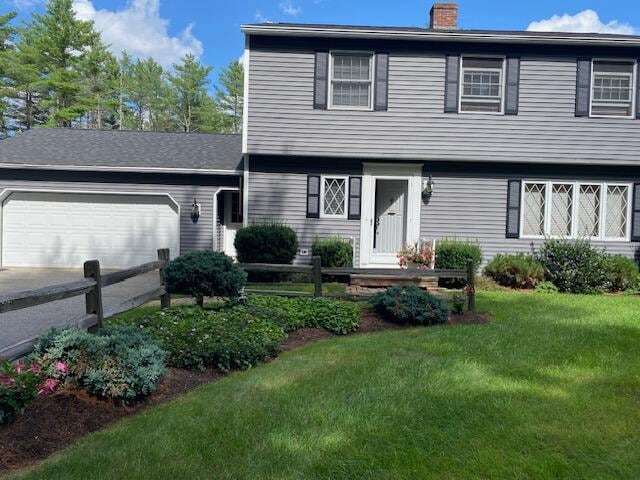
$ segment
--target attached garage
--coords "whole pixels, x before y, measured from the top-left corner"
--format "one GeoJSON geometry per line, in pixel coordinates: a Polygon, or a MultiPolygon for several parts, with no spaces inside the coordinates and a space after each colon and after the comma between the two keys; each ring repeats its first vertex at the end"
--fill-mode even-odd
{"type": "Polygon", "coordinates": [[[85,260],[98,259],[102,267],[118,269],[156,260],[158,248],[170,248],[172,258],[191,250],[224,250],[224,221],[218,194],[241,191],[243,170],[240,135],[196,134],[43,128],[31,130],[0,141],[0,268],[81,268],[85,260]]]}
{"type": "Polygon", "coordinates": [[[122,268],[151,261],[157,258],[155,252],[160,248],[170,248],[172,252],[179,252],[179,207],[169,196],[111,194],[90,194],[47,192],[13,192],[8,194],[2,204],[2,263],[4,267],[33,267],[76,268],[88,259],[98,259],[104,268],[122,268]]]}

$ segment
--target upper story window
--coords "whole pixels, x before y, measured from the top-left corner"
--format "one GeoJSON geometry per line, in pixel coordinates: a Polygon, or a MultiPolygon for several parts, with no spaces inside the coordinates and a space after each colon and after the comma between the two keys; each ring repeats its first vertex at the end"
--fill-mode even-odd
{"type": "Polygon", "coordinates": [[[368,110],[372,109],[373,87],[373,55],[366,53],[356,53],[340,52],[331,54],[330,85],[330,108],[361,109],[368,110]]]}
{"type": "Polygon", "coordinates": [[[463,57],[462,61],[460,111],[467,112],[484,112],[501,113],[503,109],[504,71],[504,58],[463,57]]]}
{"type": "Polygon", "coordinates": [[[593,61],[591,107],[591,115],[596,116],[632,117],[633,113],[634,85],[634,71],[635,67],[634,62],[593,61]]]}

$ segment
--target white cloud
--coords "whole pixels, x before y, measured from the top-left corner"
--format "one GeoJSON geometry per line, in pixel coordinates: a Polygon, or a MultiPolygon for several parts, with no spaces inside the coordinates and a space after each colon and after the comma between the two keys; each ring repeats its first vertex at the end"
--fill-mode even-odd
{"type": "Polygon", "coordinates": [[[44,0],[11,0],[11,2],[10,2],[14,9],[19,10],[25,10],[30,9],[34,7],[43,3],[44,3],[44,0]]]}
{"type": "Polygon", "coordinates": [[[292,0],[287,0],[280,3],[279,7],[282,12],[287,15],[294,16],[294,17],[298,15],[302,12],[302,8],[298,6],[295,6],[292,4],[292,0]]]}
{"type": "Polygon", "coordinates": [[[550,18],[532,22],[528,26],[527,30],[531,31],[552,32],[602,33],[623,34],[633,34],[637,32],[631,25],[614,20],[604,24],[595,10],[588,9],[573,15],[565,14],[561,16],[559,15],[554,15],[550,18]]]}
{"type": "Polygon", "coordinates": [[[176,36],[171,36],[168,32],[168,20],[161,17],[159,12],[160,4],[159,0],[131,0],[123,10],[96,9],[91,0],[73,0],[73,7],[79,19],[94,21],[96,29],[100,31],[104,42],[110,45],[110,49],[118,56],[123,50],[135,57],[142,58],[152,57],[165,67],[170,67],[172,63],[178,62],[183,55],[190,53],[200,57],[203,51],[203,43],[192,34],[193,23],[188,26],[176,36]]]}
{"type": "Polygon", "coordinates": [[[263,15],[259,9],[255,14],[255,18],[258,23],[273,23],[273,22],[270,18],[263,15]]]}

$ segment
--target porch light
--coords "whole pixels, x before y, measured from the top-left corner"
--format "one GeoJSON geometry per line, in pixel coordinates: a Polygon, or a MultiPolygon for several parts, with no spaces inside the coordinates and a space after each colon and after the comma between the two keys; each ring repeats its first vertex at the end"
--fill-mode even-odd
{"type": "Polygon", "coordinates": [[[430,197],[433,193],[433,189],[434,183],[430,174],[428,178],[429,179],[423,181],[422,187],[422,191],[423,197],[430,197]]]}
{"type": "Polygon", "coordinates": [[[199,204],[198,205],[197,200],[194,196],[194,200],[192,205],[191,214],[191,218],[194,223],[197,222],[200,216],[201,212],[201,208],[199,204]]]}

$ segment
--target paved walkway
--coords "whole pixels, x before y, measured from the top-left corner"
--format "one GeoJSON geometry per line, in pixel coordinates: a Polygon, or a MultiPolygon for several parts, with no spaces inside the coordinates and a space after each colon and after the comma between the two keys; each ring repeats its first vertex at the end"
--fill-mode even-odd
{"type": "MultiPolygon", "coordinates": [[[[39,335],[52,327],[61,327],[75,324],[76,319],[83,316],[85,312],[84,295],[79,296],[17,311],[0,314],[0,350],[26,339],[39,335]]],[[[79,270],[51,269],[17,269],[0,270],[0,293],[8,293],[32,289],[77,280],[83,278],[83,272],[79,270]]],[[[154,271],[105,288],[103,290],[103,301],[105,310],[135,296],[159,286],[159,279],[158,272],[154,271]]]]}

